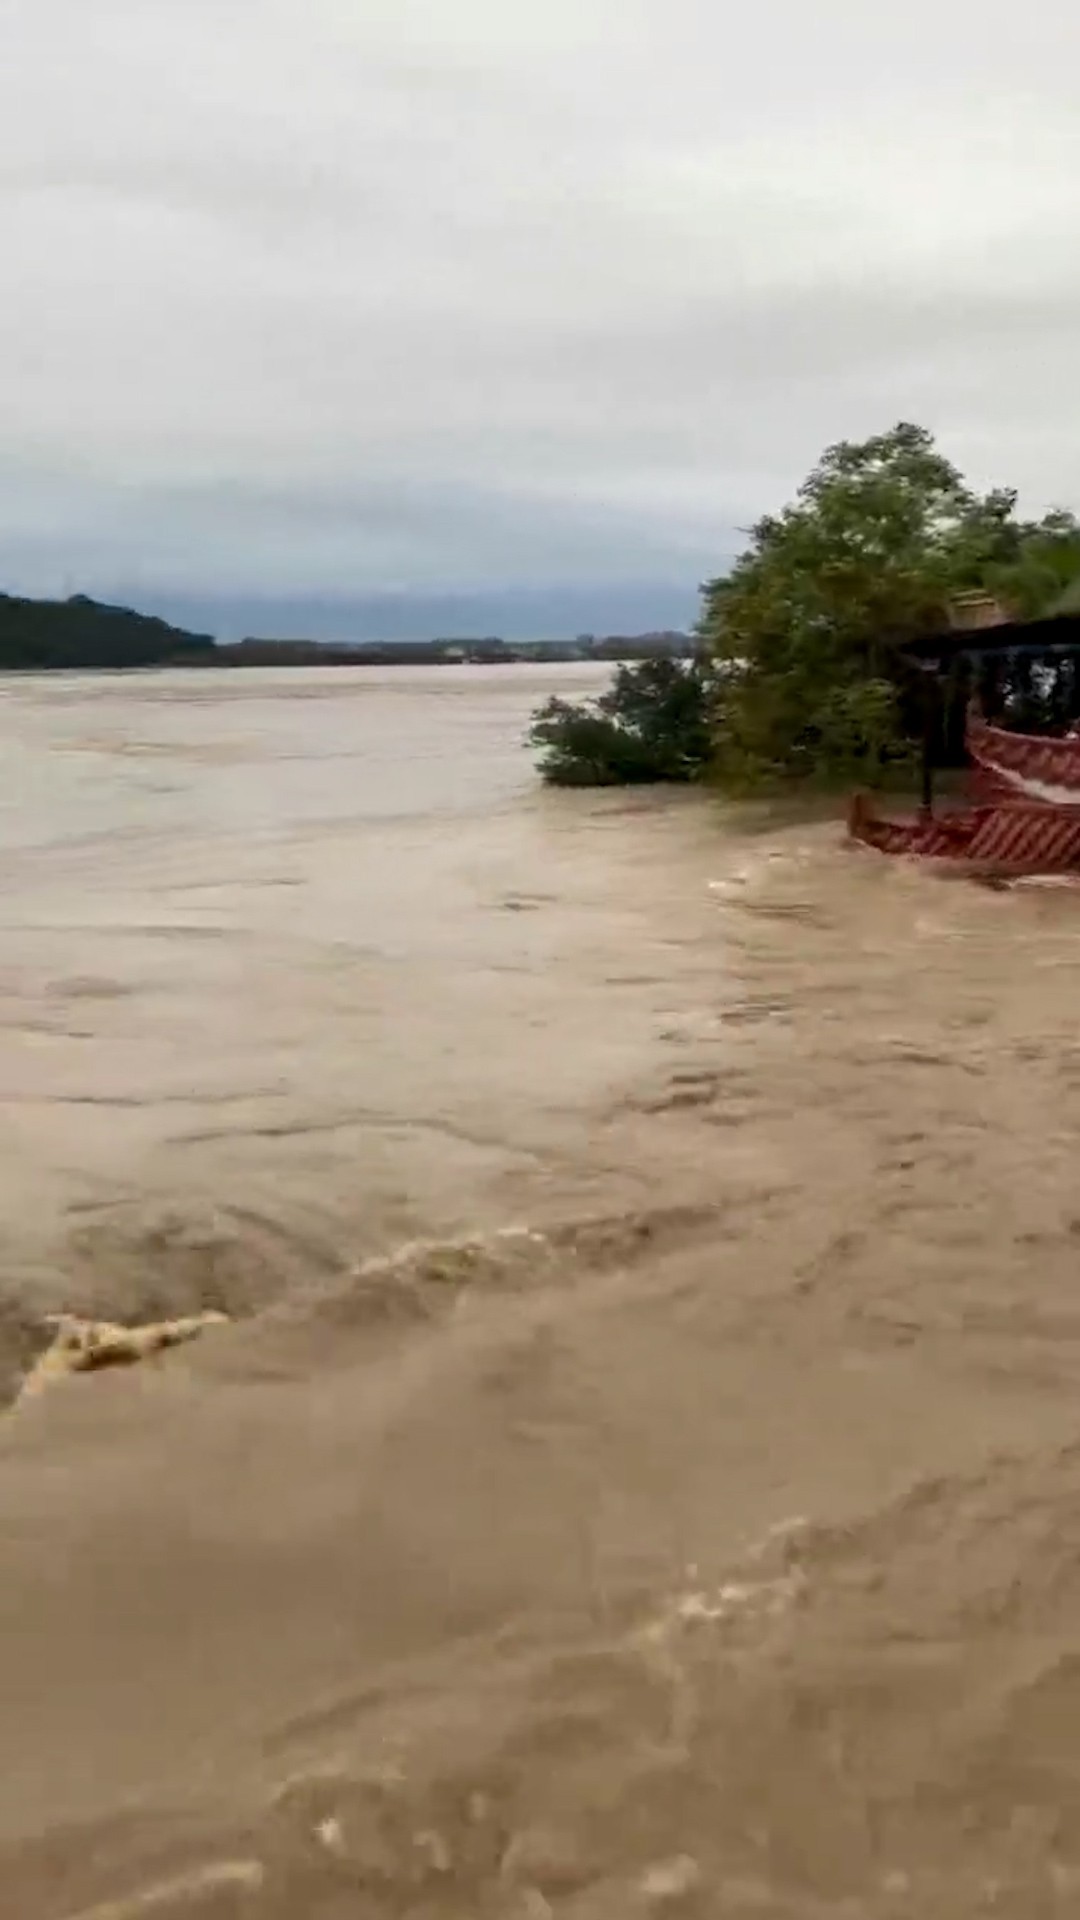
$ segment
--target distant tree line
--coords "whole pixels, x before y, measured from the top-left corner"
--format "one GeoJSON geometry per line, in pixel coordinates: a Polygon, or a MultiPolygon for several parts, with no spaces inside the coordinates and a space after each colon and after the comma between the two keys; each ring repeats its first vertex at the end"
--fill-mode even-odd
{"type": "Polygon", "coordinates": [[[79,596],[63,601],[36,600],[0,595],[0,670],[59,670],[139,668],[172,664],[211,664],[215,649],[212,636],[189,633],[158,619],[79,596]]]}
{"type": "Polygon", "coordinates": [[[498,637],[353,644],[249,638],[232,644],[216,644],[212,636],[188,632],[157,618],[78,596],[63,601],[30,599],[0,594],[0,670],[103,670],[175,665],[225,668],[438,665],[558,662],[582,659],[655,658],[693,650],[689,636],[672,633],[567,641],[507,642],[498,637]]]}
{"type": "Polygon", "coordinates": [[[692,656],[695,647],[690,635],[664,632],[627,636],[580,636],[573,640],[508,641],[498,637],[435,638],[421,641],[343,643],[249,638],[217,648],[217,664],[228,666],[289,666],[515,665],[597,660],[602,662],[692,656]]]}

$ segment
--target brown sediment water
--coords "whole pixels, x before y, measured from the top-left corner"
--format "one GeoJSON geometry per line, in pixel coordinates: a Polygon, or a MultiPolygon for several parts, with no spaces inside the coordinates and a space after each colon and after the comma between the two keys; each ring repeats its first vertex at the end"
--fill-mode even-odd
{"type": "Polygon", "coordinates": [[[0,1883],[18,1920],[555,1916],[1060,1914],[1080,1907],[1080,1497],[1078,896],[1064,890],[978,891],[842,848],[834,824],[752,833],[700,795],[543,793],[519,747],[530,706],[590,675],[512,670],[15,680],[0,686],[0,1178],[5,1254],[0,1319],[7,1410],[0,1431],[0,1883]],[[223,1313],[196,1341],[129,1367],[80,1373],[14,1405],[17,1387],[61,1312],[129,1324],[223,1313]]]}

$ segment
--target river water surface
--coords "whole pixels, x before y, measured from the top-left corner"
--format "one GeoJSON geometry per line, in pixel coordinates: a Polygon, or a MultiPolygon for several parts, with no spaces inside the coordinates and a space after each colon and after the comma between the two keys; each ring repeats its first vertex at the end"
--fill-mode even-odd
{"type": "Polygon", "coordinates": [[[590,668],[21,679],[0,684],[0,1190],[5,1258],[0,1284],[0,1879],[18,1920],[389,1920],[389,1916],[609,1920],[635,1915],[1034,1916],[1080,1912],[1080,1046],[1076,1026],[1080,917],[1071,891],[971,891],[843,849],[835,824],[764,830],[700,795],[545,793],[520,745],[537,700],[601,684],[590,668]],[[72,1379],[13,1404],[52,1310],[140,1320],[213,1307],[235,1321],[150,1364],[72,1379]]]}
{"type": "Polygon", "coordinates": [[[211,1240],[225,1305],[418,1236],[459,1234],[576,1202],[610,1171],[593,1122],[668,1047],[716,1023],[716,905],[707,888],[719,858],[713,822],[682,798],[562,797],[543,792],[522,743],[531,709],[552,690],[598,691],[607,670],[571,669],[293,672],[8,681],[0,695],[4,1080],[2,1180],[10,1231],[51,1269],[60,1235],[65,1279],[115,1289],[130,1272],[134,1305],[148,1305],[144,1235],[153,1233],[156,1286],[204,1287],[211,1240]]]}

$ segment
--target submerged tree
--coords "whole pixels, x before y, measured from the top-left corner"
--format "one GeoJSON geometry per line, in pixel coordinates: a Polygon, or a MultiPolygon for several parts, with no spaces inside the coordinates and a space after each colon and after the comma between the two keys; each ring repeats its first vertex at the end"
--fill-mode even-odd
{"type": "Polygon", "coordinates": [[[618,668],[611,688],[594,700],[574,703],[553,696],[533,717],[528,737],[529,744],[539,751],[542,777],[552,785],[589,786],[689,781],[699,777],[711,755],[713,744],[710,722],[710,676],[699,663],[658,657],[618,668]]]}

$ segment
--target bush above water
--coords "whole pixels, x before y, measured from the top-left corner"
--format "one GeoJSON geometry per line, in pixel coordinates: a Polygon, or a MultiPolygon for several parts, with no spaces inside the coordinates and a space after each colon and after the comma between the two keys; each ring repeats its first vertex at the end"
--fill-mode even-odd
{"type": "Polygon", "coordinates": [[[554,696],[534,715],[528,736],[529,744],[539,752],[542,778],[552,785],[582,787],[693,781],[703,773],[711,757],[710,706],[710,676],[699,662],[660,658],[618,667],[612,686],[597,698],[575,703],[554,696]]]}

